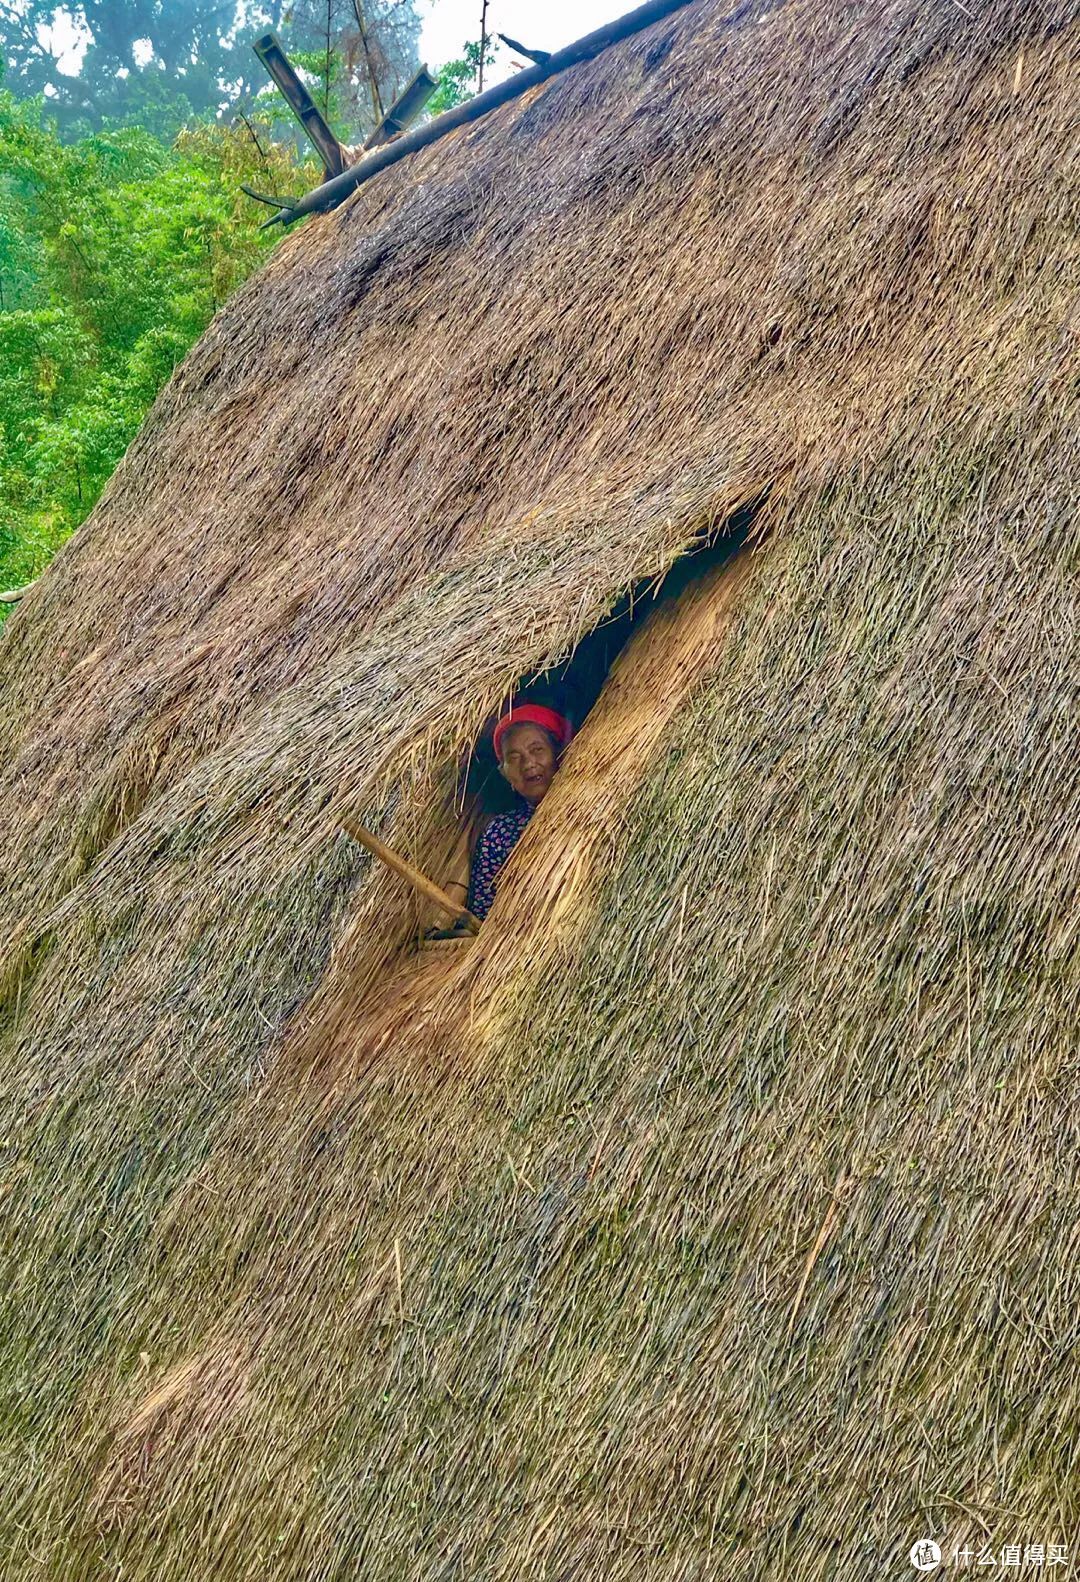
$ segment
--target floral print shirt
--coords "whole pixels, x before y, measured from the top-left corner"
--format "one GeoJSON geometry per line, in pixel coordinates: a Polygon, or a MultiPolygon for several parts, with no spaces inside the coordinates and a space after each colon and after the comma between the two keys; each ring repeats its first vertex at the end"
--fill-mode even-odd
{"type": "Polygon", "coordinates": [[[514,808],[493,818],[478,841],[472,861],[466,906],[479,920],[485,918],[495,898],[497,876],[526,827],[534,811],[534,806],[521,797],[514,808]]]}

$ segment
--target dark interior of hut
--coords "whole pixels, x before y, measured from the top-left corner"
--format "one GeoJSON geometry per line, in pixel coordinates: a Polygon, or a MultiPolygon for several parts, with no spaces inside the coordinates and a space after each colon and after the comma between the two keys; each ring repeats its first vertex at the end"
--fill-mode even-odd
{"type": "MultiPolygon", "coordinates": [[[[734,558],[749,539],[766,496],[762,494],[722,520],[712,522],[663,575],[640,579],[620,597],[606,618],[587,634],[564,661],[543,671],[523,676],[485,723],[475,747],[461,760],[454,795],[457,832],[438,879],[443,894],[456,908],[464,905],[471,890],[469,879],[475,846],[492,819],[516,806],[520,800],[500,770],[493,746],[493,728],[512,706],[529,703],[555,710],[568,721],[575,736],[601,696],[612,667],[640,626],[660,610],[678,600],[690,586],[734,558]]],[[[421,929],[421,940],[434,941],[461,937],[461,931],[476,931],[477,916],[460,915],[452,927],[445,927],[447,906],[435,903],[441,919],[434,928],[421,929]]]]}
{"type": "Polygon", "coordinates": [[[565,661],[543,672],[523,677],[484,726],[477,745],[463,764],[458,786],[458,804],[470,807],[480,823],[513,805],[515,795],[498,768],[491,739],[495,723],[511,706],[527,703],[543,704],[566,717],[576,734],[599,698],[610,669],[639,625],[661,605],[674,600],[694,581],[732,558],[748,539],[757,514],[765,500],[763,496],[743,506],[674,562],[663,579],[643,578],[624,594],[604,621],[587,634],[565,661]]]}

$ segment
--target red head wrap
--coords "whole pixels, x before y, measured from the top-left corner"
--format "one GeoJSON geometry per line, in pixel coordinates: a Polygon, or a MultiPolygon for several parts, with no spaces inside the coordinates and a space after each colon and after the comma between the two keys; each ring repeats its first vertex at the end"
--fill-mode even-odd
{"type": "Polygon", "coordinates": [[[496,758],[501,762],[501,742],[507,731],[517,725],[534,724],[550,732],[559,744],[560,750],[567,745],[572,735],[572,728],[568,720],[554,710],[542,705],[524,704],[513,708],[497,723],[493,735],[493,742],[496,758]]]}

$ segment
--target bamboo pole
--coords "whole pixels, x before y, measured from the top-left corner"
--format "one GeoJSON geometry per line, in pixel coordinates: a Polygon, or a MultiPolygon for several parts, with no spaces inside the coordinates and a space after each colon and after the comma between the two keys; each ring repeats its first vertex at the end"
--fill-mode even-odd
{"type": "MultiPolygon", "coordinates": [[[[607,48],[686,7],[692,0],[648,0],[630,13],[607,24],[504,81],[374,151],[363,160],[315,188],[297,202],[283,201],[278,213],[262,223],[261,229],[278,223],[289,225],[308,214],[335,208],[359,186],[389,166],[436,141],[460,127],[521,96],[534,87],[574,65],[594,58],[607,48]]],[[[752,0],[741,0],[724,20],[724,26],[736,26],[749,9],[752,0]]]]}
{"type": "Polygon", "coordinates": [[[339,821],[342,828],[354,839],[393,871],[412,885],[424,896],[452,916],[464,922],[472,934],[479,933],[480,921],[468,909],[455,903],[448,894],[419,870],[386,845],[358,821],[348,815],[342,815],[339,821]]]}

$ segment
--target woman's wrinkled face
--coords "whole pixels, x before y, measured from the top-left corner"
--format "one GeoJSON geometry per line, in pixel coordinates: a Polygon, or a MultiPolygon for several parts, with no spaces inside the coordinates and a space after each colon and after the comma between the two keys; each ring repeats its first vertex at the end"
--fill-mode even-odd
{"type": "Polygon", "coordinates": [[[500,768],[514,790],[534,805],[543,797],[550,785],[556,769],[556,755],[550,736],[541,728],[532,724],[523,724],[506,731],[501,743],[502,756],[500,768]]]}

